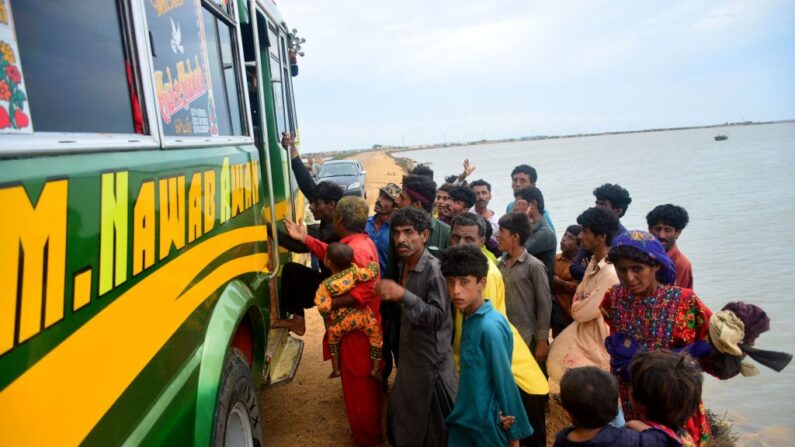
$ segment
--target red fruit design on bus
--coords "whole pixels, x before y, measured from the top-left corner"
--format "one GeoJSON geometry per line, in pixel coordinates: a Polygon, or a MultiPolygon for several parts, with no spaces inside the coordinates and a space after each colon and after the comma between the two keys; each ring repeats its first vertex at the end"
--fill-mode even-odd
{"type": "Polygon", "coordinates": [[[30,126],[30,120],[28,114],[24,112],[25,103],[27,99],[25,92],[21,88],[22,75],[19,69],[16,65],[16,56],[12,47],[6,41],[0,41],[0,102],[6,102],[8,104],[0,103],[0,129],[10,128],[17,129],[21,129],[30,126]]]}
{"type": "Polygon", "coordinates": [[[3,129],[8,127],[11,125],[10,118],[5,108],[1,106],[0,107],[0,129],[3,129]]]}

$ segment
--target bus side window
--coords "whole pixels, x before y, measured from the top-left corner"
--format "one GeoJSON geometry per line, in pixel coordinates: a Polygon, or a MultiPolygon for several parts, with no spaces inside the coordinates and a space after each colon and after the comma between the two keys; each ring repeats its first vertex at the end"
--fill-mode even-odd
{"type": "Polygon", "coordinates": [[[271,86],[273,96],[276,118],[278,135],[290,130],[287,124],[284,105],[284,96],[280,55],[280,41],[278,36],[278,32],[273,25],[268,25],[268,40],[270,44],[269,50],[271,59],[270,60],[271,86]]]}
{"type": "Polygon", "coordinates": [[[243,102],[243,80],[238,61],[238,44],[234,17],[229,14],[230,4],[225,2],[221,5],[207,2],[146,2],[145,7],[153,57],[153,82],[164,136],[249,136],[243,102]]]}
{"type": "Polygon", "coordinates": [[[96,0],[83,2],[79,7],[71,2],[28,0],[13,2],[12,9],[22,69],[35,132],[106,133],[144,133],[144,122],[130,62],[122,32],[123,17],[117,2],[96,0]]]}
{"type": "Polygon", "coordinates": [[[215,97],[218,119],[218,125],[219,135],[244,135],[243,121],[238,84],[237,64],[232,54],[237,54],[233,45],[235,38],[234,29],[205,8],[203,12],[205,33],[207,41],[208,57],[211,72],[212,86],[215,97]]]}
{"type": "Polygon", "coordinates": [[[283,65],[282,66],[282,78],[284,85],[285,95],[286,117],[289,122],[289,127],[291,132],[296,133],[297,129],[297,126],[294,119],[294,105],[292,95],[292,86],[290,72],[290,63],[285,53],[286,43],[283,33],[280,33],[279,43],[281,48],[283,65]]]}

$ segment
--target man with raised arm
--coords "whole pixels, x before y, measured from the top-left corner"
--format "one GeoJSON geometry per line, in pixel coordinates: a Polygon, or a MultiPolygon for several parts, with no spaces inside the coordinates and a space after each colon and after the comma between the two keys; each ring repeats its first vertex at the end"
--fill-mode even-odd
{"type": "MultiPolygon", "coordinates": [[[[336,184],[326,181],[316,183],[302,162],[292,137],[285,133],[282,143],[284,149],[289,150],[292,158],[291,163],[300,189],[310,202],[309,208],[315,219],[320,221],[319,226],[311,226],[307,231],[309,235],[327,244],[340,240],[332,222],[332,218],[337,204],[343,196],[343,190],[336,184]]],[[[319,272],[300,263],[288,262],[282,267],[281,284],[285,311],[292,314],[294,318],[279,320],[273,323],[272,328],[285,328],[298,335],[304,335],[306,328],[303,310],[314,306],[314,295],[320,283],[330,275],[330,271],[321,263],[319,272]]],[[[293,238],[287,233],[279,231],[279,246],[297,253],[310,253],[309,249],[303,242],[293,238]]]]}

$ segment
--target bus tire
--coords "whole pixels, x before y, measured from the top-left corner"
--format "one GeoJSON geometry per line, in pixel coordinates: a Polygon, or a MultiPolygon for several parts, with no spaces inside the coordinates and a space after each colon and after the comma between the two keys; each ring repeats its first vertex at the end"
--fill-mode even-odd
{"type": "Polygon", "coordinates": [[[227,356],[222,376],[214,419],[213,440],[212,446],[241,447],[245,446],[262,447],[262,431],[260,414],[256,389],[250,369],[242,353],[237,348],[231,348],[227,356]]]}

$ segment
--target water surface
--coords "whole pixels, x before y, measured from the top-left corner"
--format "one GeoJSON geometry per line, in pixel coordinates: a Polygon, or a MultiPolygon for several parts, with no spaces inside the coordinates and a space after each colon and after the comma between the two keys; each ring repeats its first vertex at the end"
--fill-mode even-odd
{"type": "MultiPolygon", "coordinates": [[[[795,180],[792,172],[795,165],[795,123],[702,129],[490,144],[405,152],[398,154],[432,166],[437,182],[445,176],[462,172],[462,160],[467,157],[477,167],[470,180],[482,178],[491,183],[493,199],[489,207],[502,215],[512,196],[509,171],[522,162],[534,166],[539,174],[537,185],[542,191],[560,239],[567,225],[575,223],[577,215],[594,204],[593,189],[604,183],[618,183],[628,190],[633,200],[621,222],[629,229],[646,229],[645,215],[658,204],[671,203],[682,206],[688,211],[691,220],[677,243],[693,264],[695,291],[714,312],[728,302],[740,300],[760,305],[771,318],[771,330],[760,337],[756,346],[767,349],[795,352],[795,299],[792,268],[795,264],[795,180]],[[728,133],[728,141],[717,142],[712,138],[718,131],[728,133]]],[[[758,364],[760,376],[722,381],[707,376],[703,397],[707,406],[717,412],[727,413],[743,436],[741,445],[795,446],[795,364],[779,374],[758,364]]]]}

